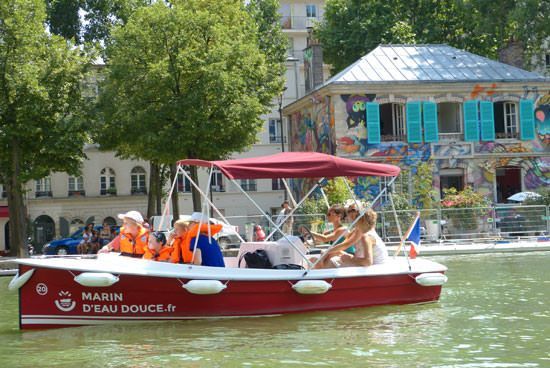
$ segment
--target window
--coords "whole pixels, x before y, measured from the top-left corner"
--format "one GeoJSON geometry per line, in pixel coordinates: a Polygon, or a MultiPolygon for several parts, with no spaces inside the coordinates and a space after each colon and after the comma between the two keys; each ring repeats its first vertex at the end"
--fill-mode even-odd
{"type": "Polygon", "coordinates": [[[70,176],[68,179],[68,195],[71,196],[77,196],[84,195],[84,192],[83,177],[76,177],[70,176]]]}
{"type": "Polygon", "coordinates": [[[494,104],[494,114],[495,128],[496,138],[504,139],[509,138],[518,138],[518,128],[517,103],[513,102],[498,102],[494,104]]]}
{"type": "Polygon", "coordinates": [[[50,197],[52,196],[51,187],[51,179],[50,177],[46,177],[35,181],[35,196],[36,198],[43,197],[50,197]]]}
{"type": "MultiPolygon", "coordinates": [[[[269,142],[272,143],[281,143],[281,128],[280,119],[269,119],[269,142]]],[[[283,140],[286,144],[286,137],[283,136],[283,140]]]]}
{"type": "Polygon", "coordinates": [[[462,111],[461,104],[457,103],[438,103],[438,130],[440,134],[440,139],[462,139],[461,133],[462,133],[461,123],[462,119],[462,111]]]}
{"type": "Polygon", "coordinates": [[[285,190],[285,187],[282,179],[278,178],[276,179],[272,179],[272,190],[285,190]]]}
{"type": "Polygon", "coordinates": [[[444,190],[447,189],[454,188],[458,191],[464,190],[464,173],[463,169],[441,169],[440,174],[440,198],[444,198],[444,190]]]}
{"type": "Polygon", "coordinates": [[[314,4],[307,4],[306,7],[306,16],[309,18],[317,18],[317,6],[314,4]]]}
{"type": "Polygon", "coordinates": [[[0,198],[6,198],[7,196],[7,194],[3,185],[1,183],[0,186],[0,198]]]}
{"type": "Polygon", "coordinates": [[[257,184],[255,179],[241,179],[241,187],[246,191],[257,191],[257,184]]]}
{"type": "Polygon", "coordinates": [[[546,68],[550,68],[550,54],[546,54],[545,57],[545,64],[546,68]]]}
{"type": "Polygon", "coordinates": [[[100,195],[108,195],[106,194],[116,195],[115,173],[113,169],[109,168],[103,168],[100,173],[100,195]]]}
{"type": "Polygon", "coordinates": [[[138,166],[131,169],[131,194],[147,194],[146,185],[146,172],[144,168],[138,166]]]}
{"type": "Polygon", "coordinates": [[[218,170],[217,169],[213,171],[211,183],[211,190],[214,192],[225,192],[225,189],[223,183],[223,178],[222,173],[218,170]]]}
{"type": "Polygon", "coordinates": [[[399,141],[404,140],[406,135],[405,131],[404,114],[404,105],[395,103],[380,104],[380,132],[382,141],[399,141]]]}
{"type": "MultiPolygon", "coordinates": [[[[84,226],[84,222],[80,219],[76,218],[76,219],[71,220],[69,230],[70,234],[72,234],[84,226]]],[[[79,233],[77,237],[80,238],[82,232],[79,233]]]]}
{"type": "MultiPolygon", "coordinates": [[[[191,183],[189,179],[182,174],[180,172],[178,175],[177,188],[177,192],[180,192],[187,193],[191,192],[191,183]]],[[[189,170],[185,168],[184,170],[189,174],[189,170]]]]}

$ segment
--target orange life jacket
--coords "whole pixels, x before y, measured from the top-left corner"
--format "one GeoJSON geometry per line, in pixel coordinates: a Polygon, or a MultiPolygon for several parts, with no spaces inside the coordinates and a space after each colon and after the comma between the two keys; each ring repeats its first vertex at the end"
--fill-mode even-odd
{"type": "Polygon", "coordinates": [[[158,253],[159,254],[154,254],[152,250],[150,250],[147,246],[143,257],[144,259],[158,261],[166,261],[170,260],[173,248],[168,246],[163,246],[158,253]]]}
{"type": "Polygon", "coordinates": [[[207,236],[209,232],[208,228],[210,227],[210,235],[213,236],[222,230],[223,226],[218,224],[202,224],[199,229],[199,224],[193,224],[187,232],[183,236],[175,238],[174,242],[172,245],[173,249],[171,260],[172,263],[190,263],[192,259],[193,255],[193,251],[190,250],[191,240],[196,237],[199,233],[207,236]]]}
{"type": "Polygon", "coordinates": [[[149,231],[145,227],[140,227],[138,234],[134,239],[132,235],[126,232],[123,226],[120,230],[120,251],[123,255],[134,256],[140,256],[144,254],[147,248],[149,231]]]}

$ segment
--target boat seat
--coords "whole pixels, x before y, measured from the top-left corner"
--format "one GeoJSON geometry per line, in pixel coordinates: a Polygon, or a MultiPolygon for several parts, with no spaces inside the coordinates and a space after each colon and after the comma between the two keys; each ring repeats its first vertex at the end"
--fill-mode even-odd
{"type": "MultiPolygon", "coordinates": [[[[272,265],[275,266],[281,264],[295,264],[302,265],[304,260],[300,252],[293,247],[286,238],[282,238],[274,243],[274,241],[262,242],[247,242],[241,243],[237,259],[240,260],[248,252],[254,252],[260,249],[265,250],[272,265]]],[[[306,248],[302,241],[297,236],[287,236],[304,255],[307,251],[306,248]]],[[[239,267],[242,268],[247,268],[246,263],[243,258],[239,267]]]]}

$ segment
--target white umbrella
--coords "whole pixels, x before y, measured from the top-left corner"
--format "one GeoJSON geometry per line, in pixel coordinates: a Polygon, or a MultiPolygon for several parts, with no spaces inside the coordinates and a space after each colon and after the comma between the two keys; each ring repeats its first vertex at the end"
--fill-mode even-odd
{"type": "Polygon", "coordinates": [[[541,195],[537,193],[533,192],[519,192],[507,198],[509,200],[518,202],[522,202],[529,198],[534,199],[532,198],[537,198],[541,197],[541,195]]]}

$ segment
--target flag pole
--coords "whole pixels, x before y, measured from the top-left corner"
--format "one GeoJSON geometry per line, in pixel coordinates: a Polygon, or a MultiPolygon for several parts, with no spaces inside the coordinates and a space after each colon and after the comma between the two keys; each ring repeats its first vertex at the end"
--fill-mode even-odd
{"type": "Polygon", "coordinates": [[[417,220],[420,216],[420,212],[418,210],[413,221],[410,225],[404,236],[402,237],[399,245],[398,248],[394,254],[394,257],[397,257],[403,247],[404,244],[407,238],[410,234],[417,220]]]}

